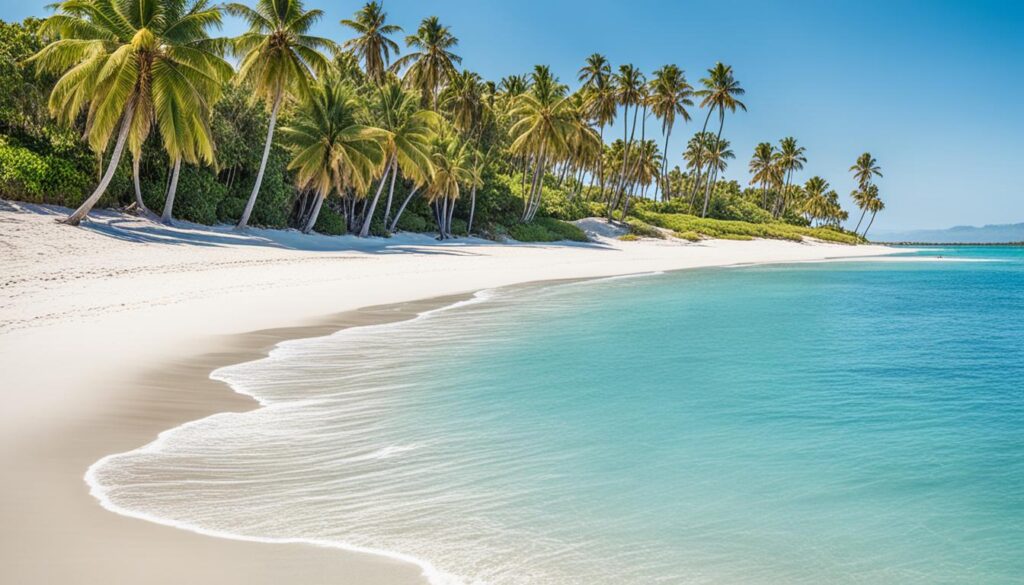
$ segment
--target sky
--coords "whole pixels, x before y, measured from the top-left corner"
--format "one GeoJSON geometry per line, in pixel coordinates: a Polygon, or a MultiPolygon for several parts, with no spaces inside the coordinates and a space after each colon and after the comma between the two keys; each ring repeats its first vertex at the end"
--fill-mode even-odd
{"type": "MultiPolygon", "coordinates": [[[[694,86],[718,60],[731,66],[744,90],[748,111],[727,116],[723,136],[731,141],[736,156],[725,177],[748,183],[747,163],[756,143],[794,136],[807,150],[808,162],[798,181],[817,174],[828,180],[852,210],[848,195],[855,185],[848,167],[866,150],[877,158],[885,176],[876,181],[887,208],[874,224],[879,231],[1024,222],[1024,181],[1018,172],[1024,164],[1024,20],[1024,0],[966,0],[732,1],[574,0],[384,0],[390,20],[412,34],[422,17],[436,14],[458,39],[463,65],[489,79],[530,71],[535,64],[546,64],[564,82],[576,87],[576,73],[589,53],[601,52],[616,66],[631,62],[648,74],[670,62],[683,68],[694,86]]],[[[342,41],[350,36],[337,22],[352,15],[363,3],[333,0],[305,0],[307,6],[325,10],[315,33],[342,41]]],[[[11,20],[47,14],[48,0],[0,0],[0,18],[11,20]]],[[[675,128],[668,151],[670,164],[680,164],[686,140],[701,127],[705,114],[694,107],[692,123],[675,128]]],[[[660,123],[651,118],[647,136],[660,136],[660,123]]],[[[241,23],[227,22],[225,34],[241,32],[241,23]]],[[[606,131],[608,139],[621,134],[621,127],[606,131]]]]}

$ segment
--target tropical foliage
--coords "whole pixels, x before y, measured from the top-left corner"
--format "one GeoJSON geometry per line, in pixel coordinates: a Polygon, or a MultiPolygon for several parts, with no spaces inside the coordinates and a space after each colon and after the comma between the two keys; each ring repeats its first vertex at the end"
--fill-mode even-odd
{"type": "MultiPolygon", "coordinates": [[[[737,154],[726,134],[726,119],[747,109],[745,92],[731,66],[717,62],[692,88],[682,67],[670,63],[647,74],[632,64],[613,65],[603,54],[591,54],[579,69],[574,89],[544,65],[491,82],[463,67],[457,35],[436,16],[425,17],[405,39],[378,2],[369,2],[339,24],[348,38],[339,43],[309,33],[325,14],[296,0],[255,0],[254,4],[213,5],[207,0],[67,0],[55,5],[52,17],[0,27],[0,67],[4,86],[0,101],[0,196],[78,207],[67,222],[79,223],[94,206],[127,206],[140,213],[162,207],[164,217],[208,223],[225,222],[369,236],[403,230],[436,231],[441,239],[472,233],[492,238],[545,239],[580,235],[559,222],[599,215],[634,226],[648,238],[662,230],[642,229],[644,214],[658,214],[652,225],[663,227],[667,216],[689,217],[675,233],[711,235],[730,231],[693,222],[695,217],[758,224],[752,232],[792,235],[809,226],[839,235],[847,216],[834,189],[822,177],[799,177],[809,159],[794,137],[758,144],[749,162],[747,188],[726,177],[737,154]],[[703,126],[688,138],[683,153],[672,153],[672,139],[691,119],[702,108],[703,126]],[[226,14],[243,20],[248,28],[238,38],[225,39],[214,36],[226,14]],[[607,136],[616,122],[622,134],[607,136]]],[[[860,211],[855,234],[867,218],[865,234],[882,205],[875,180],[882,175],[875,159],[866,153],[851,167],[857,187],[850,196],[860,211]]]]}

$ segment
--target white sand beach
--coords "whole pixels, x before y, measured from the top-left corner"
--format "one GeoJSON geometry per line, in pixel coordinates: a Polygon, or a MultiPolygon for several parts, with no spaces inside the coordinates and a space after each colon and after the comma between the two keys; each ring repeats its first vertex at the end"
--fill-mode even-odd
{"type": "Polygon", "coordinates": [[[592,244],[499,244],[470,238],[441,243],[421,234],[363,240],[253,229],[239,234],[226,227],[168,226],[116,213],[101,213],[78,229],[55,223],[62,210],[0,202],[0,382],[4,406],[0,411],[0,465],[5,470],[0,501],[0,583],[219,583],[422,583],[419,567],[387,558],[297,544],[261,544],[208,537],[110,513],[91,497],[82,475],[100,457],[148,443],[162,430],[220,411],[255,408],[254,402],[207,378],[213,367],[256,357],[282,339],[320,334],[343,327],[400,318],[481,289],[545,280],[599,277],[710,266],[828,260],[890,254],[892,248],[762,240],[685,242],[677,240],[618,241],[600,220],[585,220],[582,227],[598,234],[592,244]]]}

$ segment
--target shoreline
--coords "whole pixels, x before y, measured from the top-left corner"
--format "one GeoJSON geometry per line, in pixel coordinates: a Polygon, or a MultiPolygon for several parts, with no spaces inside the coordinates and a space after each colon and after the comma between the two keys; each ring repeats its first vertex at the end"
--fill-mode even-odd
{"type": "Polygon", "coordinates": [[[169,428],[218,412],[254,408],[254,402],[209,378],[212,360],[236,359],[244,350],[262,357],[271,339],[311,337],[310,331],[334,332],[345,325],[331,319],[395,317],[397,307],[464,297],[471,291],[552,280],[597,278],[703,267],[812,261],[891,254],[901,251],[877,246],[848,246],[767,241],[682,243],[658,241],[622,242],[610,240],[591,245],[500,245],[473,241],[444,244],[424,241],[373,242],[379,249],[294,250],[246,243],[218,245],[125,241],[102,230],[118,229],[120,235],[155,229],[150,223],[135,219],[126,227],[109,222],[84,230],[53,226],[48,217],[2,213],[0,220],[15,225],[14,238],[0,241],[15,249],[6,273],[22,275],[16,268],[33,265],[25,279],[4,286],[15,291],[0,309],[0,316],[31,325],[0,333],[0,353],[13,381],[7,392],[16,404],[4,417],[1,462],[12,472],[3,494],[4,525],[21,527],[0,532],[3,579],[21,583],[65,582],[254,583],[292,582],[423,583],[419,567],[370,555],[306,546],[269,546],[234,540],[208,538],[115,514],[101,508],[81,483],[86,468],[105,456],[138,448],[169,428]],[[50,248],[39,259],[20,255],[21,237],[50,238],[50,248]],[[167,389],[187,375],[203,382],[167,389]],[[78,270],[72,279],[61,281],[61,272],[78,270]],[[188,292],[168,299],[167,292],[188,292]]]}

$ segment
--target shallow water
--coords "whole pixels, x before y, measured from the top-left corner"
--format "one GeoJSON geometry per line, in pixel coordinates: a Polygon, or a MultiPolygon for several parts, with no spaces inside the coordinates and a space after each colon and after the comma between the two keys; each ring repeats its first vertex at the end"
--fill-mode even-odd
{"type": "Polygon", "coordinates": [[[203,530],[255,538],[307,540],[400,553],[424,562],[436,582],[563,584],[573,583],[856,584],[1024,583],[1024,248],[936,248],[916,254],[986,262],[861,262],[696,270],[655,276],[504,289],[409,322],[343,331],[329,337],[284,343],[268,359],[218,370],[215,376],[262,400],[263,409],[218,415],[175,429],[144,449],[104,459],[89,472],[95,493],[116,510],[203,530]]]}

